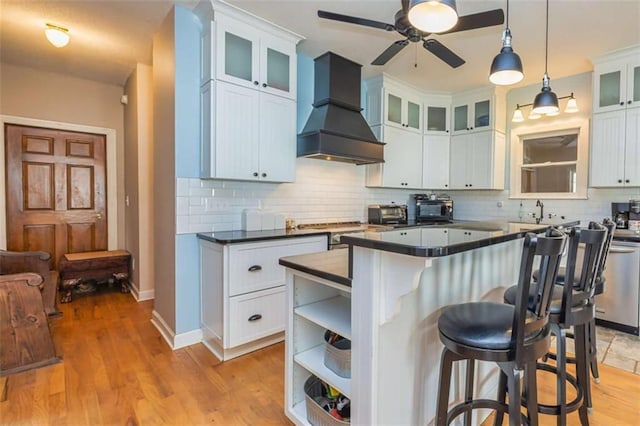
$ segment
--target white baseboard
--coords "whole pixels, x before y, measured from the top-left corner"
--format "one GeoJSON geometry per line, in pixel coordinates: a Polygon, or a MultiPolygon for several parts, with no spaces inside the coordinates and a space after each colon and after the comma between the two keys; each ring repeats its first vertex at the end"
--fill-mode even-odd
{"type": "Polygon", "coordinates": [[[173,331],[159,314],[153,309],[152,314],[151,322],[158,330],[164,339],[171,348],[173,350],[179,349],[190,345],[200,343],[202,340],[202,331],[199,329],[190,331],[185,333],[177,334],[173,331]]]}
{"type": "Polygon", "coordinates": [[[140,291],[138,286],[135,282],[131,281],[129,286],[132,294],[136,301],[140,302],[148,300],[153,300],[155,297],[155,293],[154,289],[148,290],[140,291]]]}

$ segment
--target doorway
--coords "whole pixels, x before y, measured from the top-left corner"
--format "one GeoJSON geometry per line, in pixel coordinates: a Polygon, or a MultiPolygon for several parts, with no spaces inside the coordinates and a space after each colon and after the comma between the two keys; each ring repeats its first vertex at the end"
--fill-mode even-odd
{"type": "MultiPolygon", "coordinates": [[[[12,116],[0,116],[0,124],[3,128],[0,132],[0,197],[5,207],[8,194],[7,175],[5,168],[6,161],[5,157],[7,141],[4,129],[7,124],[20,126],[33,127],[77,133],[88,133],[94,135],[102,135],[105,140],[105,147],[106,187],[105,201],[106,227],[108,231],[106,237],[106,248],[112,250],[118,247],[119,236],[122,232],[121,225],[118,220],[120,215],[118,206],[119,192],[117,172],[116,135],[115,129],[74,124],[12,116]]],[[[0,248],[6,249],[8,241],[7,216],[7,207],[0,209],[0,248]]],[[[88,168],[79,168],[76,175],[86,176],[91,173],[88,168]]],[[[79,149],[80,154],[86,154],[87,146],[73,146],[75,150],[79,149]]],[[[46,170],[46,167],[37,167],[33,172],[40,173],[46,170]]],[[[57,262],[57,255],[52,252],[52,256],[57,262]]],[[[74,208],[80,207],[84,204],[74,204],[74,208]]],[[[80,200],[84,203],[87,199],[80,200]]]]}

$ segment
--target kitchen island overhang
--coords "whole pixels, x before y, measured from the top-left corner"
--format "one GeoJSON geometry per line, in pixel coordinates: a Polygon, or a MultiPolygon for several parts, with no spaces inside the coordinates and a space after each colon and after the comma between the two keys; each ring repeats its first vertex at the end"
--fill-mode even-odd
{"type": "MultiPolygon", "coordinates": [[[[351,403],[352,424],[428,424],[434,416],[442,346],[438,338],[437,320],[443,307],[452,304],[483,300],[501,303],[504,289],[516,283],[522,246],[522,237],[528,232],[544,232],[550,225],[518,224],[518,230],[505,222],[476,222],[447,227],[446,235],[454,228],[453,244],[444,244],[443,237],[429,230],[422,239],[422,230],[435,229],[430,227],[379,233],[387,235],[351,234],[342,238],[351,247],[343,253],[349,256],[351,286],[342,286],[346,290],[329,296],[348,298],[348,328],[351,340],[351,377],[346,386],[351,403]],[[474,239],[473,231],[492,233],[479,235],[474,239]],[[438,246],[430,243],[440,238],[438,246]],[[442,253],[432,257],[428,253],[442,253]]],[[[305,424],[302,378],[313,374],[330,383],[336,378],[324,369],[295,361],[301,352],[320,350],[323,343],[321,330],[295,313],[301,303],[326,303],[308,296],[315,293],[321,299],[327,280],[314,272],[308,257],[304,272],[296,270],[295,257],[287,258],[287,290],[290,310],[287,329],[285,410],[294,423],[305,424]]],[[[481,362],[476,371],[477,394],[485,398],[494,398],[497,385],[496,367],[481,362]]],[[[464,365],[456,370],[451,403],[463,399],[464,365]]],[[[473,423],[478,425],[488,411],[474,413],[473,423]]],[[[567,221],[562,226],[574,226],[579,222],[567,221]]]]}

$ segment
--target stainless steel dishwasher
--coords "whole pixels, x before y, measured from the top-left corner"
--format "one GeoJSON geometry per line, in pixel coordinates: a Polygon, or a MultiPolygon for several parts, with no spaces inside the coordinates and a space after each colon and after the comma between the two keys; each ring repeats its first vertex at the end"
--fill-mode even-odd
{"type": "Polygon", "coordinates": [[[604,274],[606,281],[605,293],[596,296],[596,322],[601,325],[638,335],[640,331],[640,315],[639,311],[640,297],[640,243],[618,241],[614,240],[611,245],[604,274]]]}

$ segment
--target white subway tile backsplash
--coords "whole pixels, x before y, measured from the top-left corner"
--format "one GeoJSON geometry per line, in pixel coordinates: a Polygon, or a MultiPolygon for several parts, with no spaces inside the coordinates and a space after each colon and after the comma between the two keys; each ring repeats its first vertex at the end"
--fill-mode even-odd
{"type": "MultiPolygon", "coordinates": [[[[255,182],[184,178],[177,178],[177,233],[183,233],[228,231],[241,229],[241,213],[244,208],[263,208],[294,218],[297,224],[332,221],[367,221],[367,204],[385,203],[411,204],[411,194],[433,192],[428,190],[410,190],[371,188],[365,187],[365,167],[310,159],[297,159],[296,183],[279,184],[255,182]]],[[[522,200],[524,220],[532,220],[527,214],[536,211],[535,200],[525,200],[509,199],[509,191],[449,191],[454,203],[454,218],[464,220],[517,220],[522,200]],[[498,201],[502,202],[502,207],[498,207],[498,201]]],[[[561,215],[568,219],[578,219],[585,225],[591,220],[600,220],[611,215],[610,203],[616,201],[626,201],[632,198],[640,198],[640,188],[625,189],[589,189],[588,200],[543,200],[545,215],[551,213],[556,214],[553,220],[561,220],[561,215]]],[[[543,223],[550,221],[546,216],[543,223]]]]}

